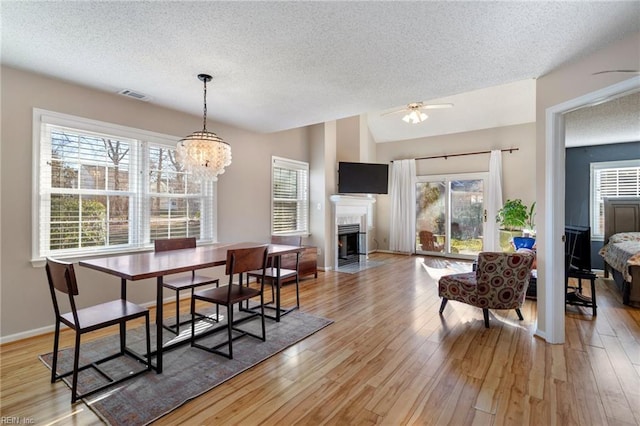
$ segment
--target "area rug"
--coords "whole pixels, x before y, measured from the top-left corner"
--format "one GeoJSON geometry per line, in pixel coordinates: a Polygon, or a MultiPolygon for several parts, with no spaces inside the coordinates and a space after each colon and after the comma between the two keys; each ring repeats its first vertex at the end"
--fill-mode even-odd
{"type": "MultiPolygon", "coordinates": [[[[82,400],[108,425],[145,425],[176,409],[185,403],[331,324],[331,320],[296,311],[282,317],[280,323],[266,319],[266,342],[247,336],[233,342],[234,360],[191,347],[187,344],[163,353],[164,373],[147,372],[82,400]]],[[[115,335],[81,345],[81,365],[118,351],[120,339],[115,335]]],[[[141,369],[141,364],[126,357],[121,357],[100,366],[116,377],[141,369]]],[[[79,374],[78,382],[79,392],[85,392],[99,385],[104,378],[89,368],[79,374]]],[[[144,352],[144,327],[127,330],[127,346],[139,352],[144,352]]],[[[59,350],[58,372],[72,370],[73,348],[59,350]]],[[[256,318],[242,323],[240,327],[260,334],[260,319],[256,318]]],[[[198,341],[198,343],[211,344],[226,337],[226,329],[198,341]]],[[[52,352],[39,357],[47,367],[51,368],[52,352]]],[[[155,341],[155,328],[152,324],[152,342],[155,341]]],[[[63,380],[70,386],[71,376],[63,380]]],[[[173,335],[165,330],[163,337],[173,335]]],[[[226,351],[226,346],[221,349],[226,351]]]]}

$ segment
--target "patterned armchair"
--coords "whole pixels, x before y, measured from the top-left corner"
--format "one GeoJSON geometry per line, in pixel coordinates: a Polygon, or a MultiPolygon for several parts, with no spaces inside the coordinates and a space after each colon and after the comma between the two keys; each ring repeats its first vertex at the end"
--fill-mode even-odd
{"type": "Polygon", "coordinates": [[[489,320],[488,309],[515,309],[519,319],[523,320],[520,308],[524,302],[534,256],[528,253],[481,252],[478,257],[477,268],[475,272],[456,274],[441,277],[439,281],[439,296],[443,298],[439,311],[441,315],[449,299],[482,308],[484,317],[485,327],[489,329],[489,320]]]}

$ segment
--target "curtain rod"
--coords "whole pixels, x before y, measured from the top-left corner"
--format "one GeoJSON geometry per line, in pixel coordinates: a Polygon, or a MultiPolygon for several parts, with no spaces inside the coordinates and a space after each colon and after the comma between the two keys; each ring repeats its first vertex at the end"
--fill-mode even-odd
{"type": "MultiPolygon", "coordinates": [[[[473,152],[453,154],[434,156],[415,158],[415,160],[420,160],[440,158],[448,159],[450,157],[465,156],[469,155],[484,154],[491,153],[491,151],[479,151],[477,152],[473,152]]],[[[507,152],[512,153],[513,151],[517,151],[520,149],[518,148],[511,148],[507,149],[502,149],[499,151],[503,152],[507,152]]],[[[394,160],[390,161],[393,162],[394,160]]],[[[400,160],[395,160],[398,161],[400,160]]]]}

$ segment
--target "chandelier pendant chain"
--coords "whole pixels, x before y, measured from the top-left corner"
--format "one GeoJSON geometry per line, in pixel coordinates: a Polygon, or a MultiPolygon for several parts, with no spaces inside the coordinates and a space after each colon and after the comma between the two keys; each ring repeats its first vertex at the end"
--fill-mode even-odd
{"type": "Polygon", "coordinates": [[[203,132],[207,132],[206,124],[207,114],[207,77],[203,78],[204,86],[204,99],[203,118],[203,132]]]}

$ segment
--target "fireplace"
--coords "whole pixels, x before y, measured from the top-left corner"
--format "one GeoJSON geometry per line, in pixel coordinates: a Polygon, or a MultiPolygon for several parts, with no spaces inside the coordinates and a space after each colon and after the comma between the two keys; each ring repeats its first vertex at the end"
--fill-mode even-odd
{"type": "Polygon", "coordinates": [[[370,210],[375,200],[370,197],[333,195],[329,197],[334,206],[333,212],[334,240],[333,267],[337,269],[344,265],[362,264],[366,262],[368,253],[368,239],[367,232],[371,226],[369,222],[370,214],[370,210]]]}
{"type": "Polygon", "coordinates": [[[338,267],[344,266],[350,264],[359,262],[360,251],[359,247],[360,233],[360,228],[359,224],[347,224],[345,225],[338,225],[337,254],[338,252],[338,267]]]}

